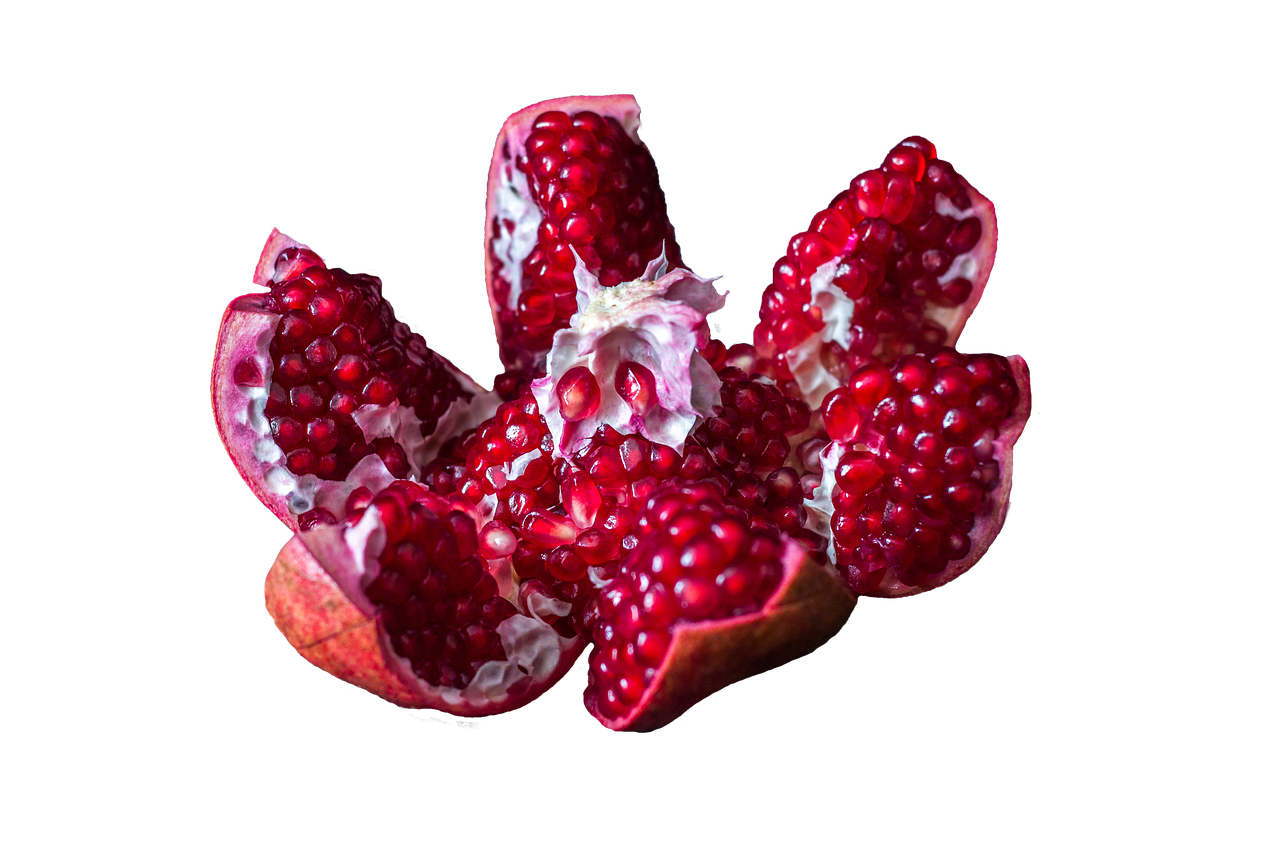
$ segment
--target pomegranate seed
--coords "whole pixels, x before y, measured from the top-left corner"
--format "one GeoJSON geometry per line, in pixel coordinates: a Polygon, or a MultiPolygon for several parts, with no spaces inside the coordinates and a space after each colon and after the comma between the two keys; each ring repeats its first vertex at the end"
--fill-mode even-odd
{"type": "Polygon", "coordinates": [[[578,527],[584,529],[592,527],[603,502],[596,484],[587,474],[571,474],[561,484],[562,503],[578,527]]]}
{"type": "Polygon", "coordinates": [[[562,417],[567,421],[574,422],[590,417],[598,410],[600,399],[600,389],[589,369],[584,366],[579,366],[571,369],[562,376],[556,387],[562,417]]]}
{"type": "Polygon", "coordinates": [[[615,390],[628,404],[637,416],[643,417],[651,411],[658,401],[656,384],[652,371],[636,362],[626,361],[620,364],[615,374],[615,390]]]}
{"type": "Polygon", "coordinates": [[[861,416],[854,395],[848,388],[840,387],[829,393],[822,403],[822,414],[824,426],[833,440],[843,442],[851,442],[855,440],[861,425],[861,416]]]}

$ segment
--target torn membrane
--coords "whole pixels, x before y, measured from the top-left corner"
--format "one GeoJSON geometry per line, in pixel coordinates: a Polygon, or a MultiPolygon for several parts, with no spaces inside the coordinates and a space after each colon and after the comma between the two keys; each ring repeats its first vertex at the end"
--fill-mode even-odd
{"type": "Polygon", "coordinates": [[[600,426],[607,425],[623,434],[638,434],[682,452],[687,435],[703,420],[711,416],[719,397],[720,381],[712,367],[696,350],[710,339],[706,317],[724,306],[725,294],[716,291],[711,280],[679,268],[668,272],[665,253],[650,263],[639,280],[604,288],[579,259],[575,272],[578,309],[567,328],[556,333],[548,359],[548,374],[532,384],[532,392],[555,440],[557,455],[570,456],[585,445],[600,426]]]}

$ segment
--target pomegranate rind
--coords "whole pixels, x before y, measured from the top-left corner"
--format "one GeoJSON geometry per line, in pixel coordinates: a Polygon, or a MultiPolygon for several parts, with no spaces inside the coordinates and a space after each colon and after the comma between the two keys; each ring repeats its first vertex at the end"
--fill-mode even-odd
{"type": "Polygon", "coordinates": [[[496,140],[487,181],[484,240],[486,286],[502,362],[508,370],[527,371],[540,366],[533,363],[535,354],[524,350],[516,341],[506,339],[500,317],[501,311],[515,309],[521,291],[519,283],[501,275],[504,261],[513,266],[519,279],[520,264],[532,249],[541,215],[532,199],[526,179],[516,166],[516,161],[537,118],[545,112],[560,111],[571,114],[583,111],[592,111],[603,117],[615,118],[633,140],[638,141],[640,109],[633,95],[624,94],[601,96],[574,96],[552,99],[533,104],[510,115],[501,127],[496,140]],[[517,224],[516,234],[507,231],[502,223],[505,203],[516,201],[509,194],[512,188],[530,207],[533,218],[517,224]],[[519,246],[525,239],[529,243],[522,255],[493,251],[494,244],[505,240],[519,246]]]}
{"type": "MultiPolygon", "coordinates": [[[[335,525],[323,525],[296,535],[281,551],[266,578],[266,609],[291,645],[309,662],[341,679],[402,707],[435,709],[458,716],[484,716],[514,710],[535,699],[557,682],[572,666],[587,644],[580,638],[563,638],[542,621],[518,613],[499,626],[499,634],[516,643],[537,644],[540,649],[529,666],[510,664],[503,685],[487,685],[494,694],[486,696],[479,672],[472,686],[462,690],[432,686],[415,675],[408,662],[395,653],[373,605],[359,586],[364,570],[353,562],[352,544],[362,551],[379,533],[367,528],[351,538],[352,528],[335,525]]],[[[454,503],[454,507],[476,509],[460,497],[454,503]]]]}
{"type": "Polygon", "coordinates": [[[626,716],[611,719],[600,714],[590,687],[584,696],[589,711],[606,727],[618,731],[652,731],[672,722],[700,701],[730,685],[813,652],[838,633],[850,616],[857,600],[845,586],[795,542],[788,540],[782,556],[783,576],[778,588],[757,613],[717,620],[676,625],[667,654],[639,701],[626,716]]]}
{"type": "MultiPolygon", "coordinates": [[[[276,261],[280,253],[287,249],[294,248],[310,250],[308,246],[297,241],[277,229],[273,228],[265,244],[254,272],[253,283],[258,286],[269,288],[277,278],[276,261]]],[[[299,270],[283,270],[284,274],[279,278],[289,278],[299,270]]],[[[306,261],[299,261],[295,264],[299,267],[305,265],[306,261]]]]}
{"type": "Polygon", "coordinates": [[[268,573],[265,585],[266,606],[277,627],[298,653],[315,666],[343,680],[400,706],[411,708],[427,707],[421,697],[387,666],[375,618],[353,605],[299,537],[294,537],[282,549],[268,573]]]}

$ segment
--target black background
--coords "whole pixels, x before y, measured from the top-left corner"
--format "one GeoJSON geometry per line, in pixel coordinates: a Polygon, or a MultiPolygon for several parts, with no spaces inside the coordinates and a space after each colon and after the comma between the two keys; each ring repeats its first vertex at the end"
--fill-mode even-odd
{"type": "MultiPolygon", "coordinates": [[[[746,341],[770,269],[788,240],[861,169],[874,167],[905,133],[922,132],[998,207],[1002,244],[995,275],[959,346],[964,351],[1022,352],[1036,369],[1038,340],[1029,316],[1047,265],[1032,247],[1035,211],[1024,200],[1036,150],[979,114],[926,109],[855,118],[862,110],[839,108],[829,92],[761,103],[722,92],[639,91],[647,141],[653,150],[686,263],[701,274],[725,274],[718,286],[732,292],[726,309],[716,316],[724,342],[746,341]]],[[[548,92],[460,98],[417,108],[410,118],[364,123],[314,117],[229,143],[234,150],[262,161],[262,172],[209,190],[237,196],[238,215],[219,222],[215,265],[220,277],[203,310],[210,336],[225,301],[248,289],[256,253],[273,224],[319,251],[332,266],[379,272],[399,315],[417,325],[433,345],[487,387],[500,368],[486,309],[480,262],[485,170],[495,131],[506,115],[548,92]]],[[[862,601],[841,634],[809,657],[713,695],[666,730],[698,736],[741,727],[829,727],[855,742],[885,736],[925,736],[938,727],[971,727],[1019,713],[1027,699],[1028,623],[1037,604],[1018,593],[1036,567],[1030,540],[1038,516],[1034,456],[1037,422],[1019,447],[1019,482],[1005,532],[969,575],[934,593],[900,602],[862,601]]],[[[385,726],[388,736],[603,733],[580,707],[586,660],[530,708],[464,730],[421,722],[430,712],[415,717],[311,669],[289,649],[262,610],[261,577],[289,533],[240,484],[210,428],[199,444],[209,467],[210,515],[225,525],[208,546],[223,575],[217,594],[230,635],[225,665],[236,680],[237,712],[259,719],[300,719],[385,726]]]]}

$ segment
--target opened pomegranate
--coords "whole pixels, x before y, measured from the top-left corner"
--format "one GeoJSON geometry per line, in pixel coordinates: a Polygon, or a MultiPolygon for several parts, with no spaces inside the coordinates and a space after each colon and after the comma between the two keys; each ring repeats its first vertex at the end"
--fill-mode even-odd
{"type": "Polygon", "coordinates": [[[486,278],[502,362],[512,374],[510,388],[516,388],[516,377],[532,378],[540,372],[556,331],[565,328],[576,309],[574,271],[578,259],[606,288],[639,278],[648,264],[663,253],[674,268],[682,264],[652,156],[638,138],[639,107],[630,95],[552,99],[516,112],[503,125],[495,146],[489,175],[486,215],[486,278]]]}
{"type": "Polygon", "coordinates": [[[511,710],[542,694],[592,644],[585,705],[604,726],[643,731],[665,725],[715,690],[817,649],[845,623],[858,595],[897,597],[935,588],[967,570],[988,548],[1006,517],[1011,481],[1011,450],[1030,413],[1029,375],[1021,358],[962,354],[952,348],[985,287],[995,253],[995,209],[920,137],[904,139],[877,169],[860,175],[790,243],[764,296],[754,345],[711,340],[707,316],[725,304],[714,283],[683,268],[652,159],[637,135],[639,109],[629,96],[544,101],[513,115],[500,131],[490,171],[486,215],[486,281],[505,372],[487,393],[397,320],[376,278],[327,267],[311,249],[273,231],[253,278],[266,291],[235,299],[223,317],[211,385],[218,430],[241,475],[267,506],[296,532],[267,576],[267,607],[290,643],[311,662],[392,702],[471,716],[511,710]]]}

